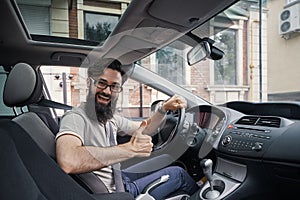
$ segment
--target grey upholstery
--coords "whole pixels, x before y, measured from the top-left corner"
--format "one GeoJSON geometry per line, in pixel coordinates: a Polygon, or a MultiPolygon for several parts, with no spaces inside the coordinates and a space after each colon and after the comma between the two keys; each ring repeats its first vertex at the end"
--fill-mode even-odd
{"type": "Polygon", "coordinates": [[[133,196],[128,193],[90,194],[81,187],[56,164],[53,159],[49,157],[46,153],[42,151],[26,132],[26,131],[17,124],[9,119],[0,119],[0,158],[1,162],[0,173],[1,178],[0,181],[0,199],[19,200],[84,200],[134,200],[133,196]]]}
{"type": "Polygon", "coordinates": [[[34,103],[38,102],[40,100],[42,92],[42,83],[40,78],[37,73],[32,67],[25,63],[19,63],[14,66],[7,79],[5,84],[3,96],[3,100],[6,106],[13,107],[15,106],[20,107],[34,103]]]}
{"type": "MultiPolygon", "coordinates": [[[[42,96],[42,83],[41,79],[35,70],[29,65],[25,63],[19,63],[14,66],[9,75],[6,81],[4,88],[3,100],[5,104],[10,107],[20,107],[28,105],[35,103],[38,103],[42,96]]],[[[27,133],[38,145],[44,152],[55,160],[56,159],[55,140],[55,136],[49,128],[40,117],[37,113],[31,112],[26,112],[16,117],[12,119],[12,120],[21,126],[27,133]]],[[[107,189],[103,183],[92,173],[85,173],[71,176],[76,180],[86,189],[91,193],[97,194],[100,193],[108,193],[107,189]]]]}
{"type": "MultiPolygon", "coordinates": [[[[36,71],[29,65],[25,63],[19,63],[14,66],[9,75],[7,79],[4,87],[3,100],[6,105],[10,107],[22,107],[33,103],[37,103],[41,98],[42,94],[42,82],[36,71]]],[[[41,119],[36,113],[30,112],[26,112],[12,119],[20,125],[32,138],[39,146],[42,150],[53,158],[55,158],[55,137],[52,132],[41,119]]]]}
{"type": "Polygon", "coordinates": [[[49,155],[54,159],[56,158],[55,151],[55,137],[53,133],[50,130],[43,122],[36,113],[31,112],[27,112],[14,118],[12,120],[21,126],[31,137],[45,153],[49,155]]]}

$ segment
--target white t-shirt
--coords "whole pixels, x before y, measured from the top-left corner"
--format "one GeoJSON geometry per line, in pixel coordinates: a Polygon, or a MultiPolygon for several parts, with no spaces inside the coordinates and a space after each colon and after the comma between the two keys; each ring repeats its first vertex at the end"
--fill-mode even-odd
{"type": "MultiPolygon", "coordinates": [[[[105,130],[105,126],[97,121],[92,120],[86,115],[85,108],[85,104],[83,103],[78,107],[74,108],[71,110],[65,113],[61,120],[60,129],[57,135],[56,134],[56,139],[62,135],[67,134],[71,134],[77,137],[81,140],[83,146],[92,146],[107,147],[111,146],[110,143],[110,132],[105,130]]],[[[116,115],[110,120],[114,136],[115,144],[117,134],[122,135],[134,131],[138,128],[136,123],[125,118],[117,115],[116,115]]],[[[116,191],[114,181],[112,168],[113,167],[109,166],[93,172],[103,181],[109,192],[113,192],[116,191]]]]}

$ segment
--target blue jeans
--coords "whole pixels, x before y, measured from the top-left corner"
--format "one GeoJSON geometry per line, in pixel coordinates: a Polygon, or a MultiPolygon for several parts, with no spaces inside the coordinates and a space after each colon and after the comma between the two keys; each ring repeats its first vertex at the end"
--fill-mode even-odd
{"type": "Polygon", "coordinates": [[[151,191],[150,190],[150,194],[157,200],[163,199],[172,193],[178,190],[181,190],[185,192],[190,195],[196,192],[199,188],[195,181],[193,180],[185,170],[180,167],[176,166],[170,166],[152,173],[130,173],[122,171],[122,175],[125,186],[126,191],[130,193],[135,197],[143,191],[146,186],[158,179],[163,175],[170,175],[169,180],[163,183],[151,191]]]}

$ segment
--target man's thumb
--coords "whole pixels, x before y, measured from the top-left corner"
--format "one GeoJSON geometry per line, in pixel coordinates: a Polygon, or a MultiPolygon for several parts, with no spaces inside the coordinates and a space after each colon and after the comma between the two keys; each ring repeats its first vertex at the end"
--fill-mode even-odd
{"type": "Polygon", "coordinates": [[[143,120],[140,125],[140,127],[141,127],[145,128],[147,125],[147,120],[143,120]]]}
{"type": "Polygon", "coordinates": [[[140,126],[137,131],[136,133],[138,134],[142,134],[142,133],[145,129],[147,125],[147,121],[145,120],[143,120],[140,125],[140,126]]]}
{"type": "Polygon", "coordinates": [[[133,137],[131,139],[132,143],[133,142],[138,138],[142,136],[142,132],[143,132],[147,125],[147,121],[145,120],[141,122],[140,126],[135,132],[133,135],[133,137]]]}

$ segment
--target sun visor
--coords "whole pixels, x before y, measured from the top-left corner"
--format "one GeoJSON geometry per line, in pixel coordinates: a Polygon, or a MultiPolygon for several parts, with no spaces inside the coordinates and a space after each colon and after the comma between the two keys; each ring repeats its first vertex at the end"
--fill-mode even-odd
{"type": "Polygon", "coordinates": [[[148,10],[148,12],[151,16],[163,21],[179,25],[183,27],[190,28],[194,27],[197,25],[201,24],[208,19],[214,16],[214,14],[230,5],[235,1],[231,0],[222,0],[224,1],[216,0],[210,0],[209,3],[205,3],[205,1],[195,0],[189,0],[187,4],[187,0],[155,0],[151,5],[148,10]]]}

